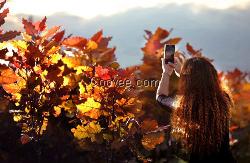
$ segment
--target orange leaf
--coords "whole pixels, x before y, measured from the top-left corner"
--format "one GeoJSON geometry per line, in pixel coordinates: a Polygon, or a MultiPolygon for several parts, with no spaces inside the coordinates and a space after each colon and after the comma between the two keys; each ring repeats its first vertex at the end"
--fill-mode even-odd
{"type": "Polygon", "coordinates": [[[18,77],[12,69],[6,69],[1,71],[0,82],[1,86],[3,84],[10,84],[16,82],[18,79],[18,77]]]}
{"type": "Polygon", "coordinates": [[[176,38],[172,38],[168,40],[165,42],[166,44],[175,45],[179,43],[182,39],[183,38],[177,37],[176,38]]]}
{"type": "Polygon", "coordinates": [[[55,26],[53,27],[42,34],[42,37],[45,39],[47,39],[55,34],[60,28],[60,26],[55,26]]]}
{"type": "Polygon", "coordinates": [[[196,50],[188,43],[186,44],[186,48],[188,52],[191,56],[201,56],[202,54],[201,53],[202,49],[196,50]]]}
{"type": "MultiPolygon", "coordinates": [[[[148,36],[148,37],[149,38],[145,37],[147,40],[147,44],[146,42],[145,47],[141,48],[141,49],[144,53],[148,55],[152,55],[156,54],[156,51],[161,48],[162,48],[163,44],[161,43],[163,39],[166,39],[169,35],[170,32],[166,30],[159,27],[158,27],[155,33],[151,35],[151,37],[148,36]]],[[[146,31],[147,34],[150,32],[146,31]]]]}
{"type": "Polygon", "coordinates": [[[147,119],[143,121],[141,125],[141,129],[143,133],[144,133],[154,130],[158,128],[158,124],[156,120],[153,120],[147,119]]]}
{"type": "Polygon", "coordinates": [[[157,146],[155,145],[161,144],[164,140],[164,136],[165,136],[164,132],[159,132],[155,133],[151,133],[146,135],[143,135],[143,137],[141,141],[143,146],[145,146],[143,147],[148,150],[152,150],[157,146]]]}
{"type": "Polygon", "coordinates": [[[68,38],[63,41],[62,44],[66,46],[73,47],[77,48],[82,49],[84,48],[87,42],[87,39],[86,39],[82,37],[70,37],[72,38],[68,38]]]}

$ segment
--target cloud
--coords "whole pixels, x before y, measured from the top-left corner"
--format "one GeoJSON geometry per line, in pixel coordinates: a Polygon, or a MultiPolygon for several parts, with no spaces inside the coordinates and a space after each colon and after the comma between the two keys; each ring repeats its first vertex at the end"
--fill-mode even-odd
{"type": "Polygon", "coordinates": [[[227,9],[231,7],[236,7],[243,8],[250,0],[211,0],[207,1],[195,0],[153,0],[155,1],[149,0],[125,0],[127,1],[121,0],[90,0],[92,1],[86,0],[46,0],[11,0],[6,4],[11,7],[14,14],[32,14],[40,16],[47,15],[53,15],[54,13],[63,12],[73,15],[88,19],[93,18],[97,16],[109,16],[128,11],[128,10],[141,7],[142,8],[161,7],[165,5],[173,4],[178,5],[184,5],[186,4],[191,5],[196,10],[202,9],[204,7],[215,9],[227,9]]]}
{"type": "MultiPolygon", "coordinates": [[[[183,49],[186,42],[189,42],[197,48],[202,48],[204,53],[215,60],[215,64],[218,69],[226,70],[238,67],[244,70],[250,70],[249,62],[250,58],[250,48],[249,44],[250,40],[250,30],[249,26],[250,22],[250,6],[246,7],[242,9],[234,7],[228,9],[220,10],[208,8],[203,8],[202,11],[194,12],[192,5],[182,5],[171,4],[160,7],[144,8],[135,8],[122,13],[111,16],[99,16],[93,19],[85,19],[65,13],[59,13],[49,16],[48,21],[50,26],[55,25],[61,25],[70,33],[89,37],[100,29],[104,29],[104,34],[108,36],[114,36],[110,44],[118,47],[116,52],[118,60],[123,67],[141,63],[142,53],[139,49],[144,45],[145,41],[143,37],[145,28],[153,31],[159,26],[166,29],[175,28],[171,36],[180,36],[184,39],[178,48],[183,49]]],[[[17,15],[19,21],[21,16],[26,16],[25,15],[17,15]]],[[[12,28],[15,23],[7,26],[12,28]]]]}

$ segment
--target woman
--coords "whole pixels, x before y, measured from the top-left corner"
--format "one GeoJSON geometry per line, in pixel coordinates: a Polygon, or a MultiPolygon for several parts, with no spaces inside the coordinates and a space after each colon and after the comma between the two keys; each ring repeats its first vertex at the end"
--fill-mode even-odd
{"type": "Polygon", "coordinates": [[[230,109],[232,106],[232,101],[226,92],[222,88],[216,70],[209,60],[203,57],[194,57],[186,60],[183,65],[179,58],[175,57],[175,64],[171,63],[165,64],[164,58],[162,58],[162,67],[163,71],[156,95],[156,99],[160,104],[173,109],[171,121],[172,129],[172,136],[177,139],[180,140],[184,147],[188,152],[190,157],[188,162],[213,163],[219,162],[222,163],[227,163],[236,162],[234,159],[230,150],[229,141],[229,127],[230,109]],[[179,87],[177,95],[174,97],[169,97],[169,78],[173,71],[174,70],[180,74],[179,87]]]}

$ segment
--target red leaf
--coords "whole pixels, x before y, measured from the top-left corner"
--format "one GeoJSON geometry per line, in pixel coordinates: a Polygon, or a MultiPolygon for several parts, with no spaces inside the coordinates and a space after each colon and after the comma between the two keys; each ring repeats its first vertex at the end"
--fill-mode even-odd
{"type": "Polygon", "coordinates": [[[21,136],[20,140],[22,144],[25,144],[31,141],[31,138],[26,134],[25,134],[21,136]]]}
{"type": "Polygon", "coordinates": [[[237,127],[239,126],[234,125],[229,128],[230,132],[232,132],[240,127],[237,127]]]}
{"type": "Polygon", "coordinates": [[[106,48],[107,47],[109,42],[112,38],[113,37],[105,37],[101,38],[101,39],[98,45],[99,48],[106,48]]]}
{"type": "Polygon", "coordinates": [[[87,42],[87,39],[86,39],[82,37],[70,37],[72,38],[68,38],[63,41],[62,44],[66,46],[73,47],[77,48],[82,49],[84,48],[87,42]]]}
{"type": "Polygon", "coordinates": [[[153,35],[149,38],[145,38],[147,39],[147,42],[143,48],[140,49],[146,54],[149,55],[155,55],[158,49],[162,48],[163,44],[162,45],[162,40],[166,39],[169,36],[170,32],[166,30],[159,27],[158,27],[154,34],[151,34],[153,35]]]}
{"type": "MultiPolygon", "coordinates": [[[[191,56],[202,56],[202,52],[201,54],[202,49],[197,50],[192,47],[188,42],[186,45],[186,48],[188,52],[191,56]]],[[[211,61],[213,60],[208,59],[211,61]]]]}
{"type": "Polygon", "coordinates": [[[103,33],[103,31],[101,30],[95,34],[91,37],[91,40],[97,42],[97,43],[101,41],[103,33]]]}
{"type": "Polygon", "coordinates": [[[154,130],[158,128],[158,124],[156,120],[146,119],[142,122],[141,127],[141,129],[143,133],[144,133],[154,130]]]}
{"type": "Polygon", "coordinates": [[[26,33],[30,35],[34,35],[38,33],[38,32],[35,28],[35,26],[31,23],[33,22],[30,22],[27,20],[23,18],[22,21],[23,24],[25,29],[26,33]]]}
{"type": "Polygon", "coordinates": [[[99,77],[104,80],[106,80],[110,79],[109,70],[110,69],[104,68],[103,67],[99,65],[95,67],[95,76],[99,77]]]}
{"type": "Polygon", "coordinates": [[[0,8],[1,10],[3,6],[4,6],[6,2],[6,0],[2,0],[4,1],[0,2],[0,8]]]}
{"type": "Polygon", "coordinates": [[[42,20],[35,23],[34,26],[35,24],[35,28],[37,31],[41,31],[40,32],[45,30],[46,26],[46,22],[47,20],[46,15],[42,20]]]}
{"type": "Polygon", "coordinates": [[[188,43],[187,42],[186,47],[187,51],[192,54],[193,54],[197,53],[196,49],[195,51],[194,48],[188,43]]]}
{"type": "Polygon", "coordinates": [[[0,26],[4,24],[5,22],[5,20],[4,20],[8,13],[9,13],[9,9],[8,8],[6,9],[1,13],[0,14],[0,26]]]}
{"type": "Polygon", "coordinates": [[[61,31],[55,34],[52,39],[53,39],[57,42],[60,42],[62,39],[65,33],[65,30],[61,31]]]}
{"type": "Polygon", "coordinates": [[[8,49],[6,47],[5,49],[1,49],[0,52],[0,59],[5,59],[6,58],[6,54],[8,51],[8,49]]]}
{"type": "Polygon", "coordinates": [[[3,34],[0,34],[0,42],[5,41],[11,40],[12,39],[21,34],[19,33],[21,32],[13,31],[9,31],[3,34]]]}

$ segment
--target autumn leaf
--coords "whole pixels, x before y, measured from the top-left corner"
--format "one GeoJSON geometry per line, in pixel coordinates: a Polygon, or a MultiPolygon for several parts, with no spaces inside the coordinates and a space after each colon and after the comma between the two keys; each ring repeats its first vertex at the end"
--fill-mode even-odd
{"type": "Polygon", "coordinates": [[[110,48],[101,53],[95,55],[95,59],[94,62],[96,62],[98,64],[107,66],[108,65],[114,61],[116,60],[114,52],[115,52],[116,48],[115,46],[114,48],[110,48]]]}
{"type": "Polygon", "coordinates": [[[165,44],[175,45],[179,43],[182,39],[183,38],[177,37],[176,38],[172,38],[166,41],[165,44]]]}
{"type": "Polygon", "coordinates": [[[84,113],[84,115],[89,117],[93,119],[98,119],[101,115],[101,111],[98,109],[94,109],[96,108],[93,109],[89,111],[84,113]]]}
{"type": "Polygon", "coordinates": [[[0,5],[0,9],[3,9],[1,8],[5,5],[6,1],[7,0],[1,0],[0,5]]]}
{"type": "Polygon", "coordinates": [[[156,51],[161,48],[162,48],[163,44],[162,42],[161,44],[161,41],[168,37],[170,32],[166,30],[159,27],[158,27],[156,31],[154,32],[156,33],[150,34],[150,32],[146,30],[146,32],[149,36],[144,38],[148,39],[147,40],[147,41],[144,47],[140,49],[147,55],[152,55],[156,54],[156,51]]]}
{"type": "Polygon", "coordinates": [[[34,24],[36,30],[40,32],[44,30],[45,30],[46,26],[46,19],[47,21],[46,15],[42,20],[35,23],[34,24]]]}
{"type": "Polygon", "coordinates": [[[101,30],[99,31],[95,34],[92,36],[90,40],[91,40],[98,43],[102,40],[103,31],[101,30]]]}
{"type": "Polygon", "coordinates": [[[25,32],[22,32],[21,34],[24,41],[29,42],[33,41],[32,40],[32,36],[31,36],[25,32]]]}
{"type": "Polygon", "coordinates": [[[104,80],[107,80],[111,78],[109,74],[109,69],[107,68],[103,68],[103,67],[99,65],[95,67],[95,76],[98,77],[99,77],[104,80]]]}
{"type": "Polygon", "coordinates": [[[87,112],[93,109],[94,108],[100,108],[101,106],[101,104],[100,103],[95,101],[93,97],[89,97],[88,99],[87,97],[87,101],[78,105],[76,105],[77,109],[82,113],[83,113],[87,112]]]}
{"type": "Polygon", "coordinates": [[[47,39],[55,34],[60,28],[60,26],[55,26],[46,31],[41,34],[41,36],[43,39],[47,39]]]}
{"type": "Polygon", "coordinates": [[[201,56],[201,53],[202,49],[196,50],[192,47],[194,46],[191,46],[188,42],[186,45],[186,48],[188,52],[191,56],[201,56]]]}
{"type": "Polygon", "coordinates": [[[20,140],[22,144],[26,144],[31,141],[31,139],[27,134],[23,134],[20,139],[20,140]]]}
{"type": "Polygon", "coordinates": [[[38,31],[34,28],[36,27],[32,24],[33,23],[23,18],[22,21],[23,24],[26,32],[28,35],[34,35],[38,33],[38,31]]]}
{"type": "Polygon", "coordinates": [[[65,32],[65,30],[58,32],[51,38],[57,42],[59,42],[63,39],[65,32]]]}
{"type": "Polygon", "coordinates": [[[108,45],[110,40],[113,38],[111,37],[102,37],[99,43],[98,44],[99,49],[100,48],[104,48],[102,49],[107,48],[108,45]]]}
{"type": "Polygon", "coordinates": [[[80,95],[85,93],[86,90],[82,83],[77,84],[79,85],[79,89],[80,95]]]}
{"type": "Polygon", "coordinates": [[[158,124],[156,120],[153,120],[147,119],[143,121],[141,125],[141,129],[143,133],[144,133],[154,130],[158,128],[158,124]]]}
{"type": "MultiPolygon", "coordinates": [[[[7,8],[8,9],[4,9],[2,13],[0,13],[0,26],[4,24],[5,22],[5,20],[4,20],[8,13],[9,13],[9,9],[7,8]]],[[[1,2],[1,4],[2,4],[2,3],[1,2]]]]}
{"type": "Polygon", "coordinates": [[[17,36],[19,36],[21,32],[13,31],[9,31],[3,34],[0,34],[0,42],[7,41],[12,39],[16,37],[17,36]]]}
{"type": "Polygon", "coordinates": [[[89,50],[94,50],[98,48],[98,44],[94,41],[90,40],[87,42],[86,49],[89,50]]]}
{"type": "Polygon", "coordinates": [[[78,48],[79,49],[83,49],[85,46],[87,42],[87,39],[86,39],[82,37],[71,37],[66,39],[61,43],[64,45],[70,47],[78,48]]]}
{"type": "Polygon", "coordinates": [[[93,122],[91,122],[85,126],[79,125],[75,128],[72,128],[71,130],[76,138],[79,139],[92,138],[90,139],[94,140],[95,134],[99,133],[102,130],[100,125],[98,123],[91,121],[93,122]]]}
{"type": "Polygon", "coordinates": [[[145,135],[143,135],[143,137],[141,141],[143,146],[144,146],[145,149],[149,150],[153,150],[156,146],[156,145],[160,144],[164,141],[165,137],[164,139],[165,135],[164,132],[158,132],[156,133],[152,133],[145,135]]]}
{"type": "Polygon", "coordinates": [[[8,68],[9,69],[5,69],[1,71],[0,80],[0,85],[5,84],[10,84],[16,82],[19,78],[12,69],[8,68]]]}
{"type": "Polygon", "coordinates": [[[13,116],[13,120],[16,122],[20,122],[18,121],[22,120],[22,116],[19,114],[13,116]]]}

